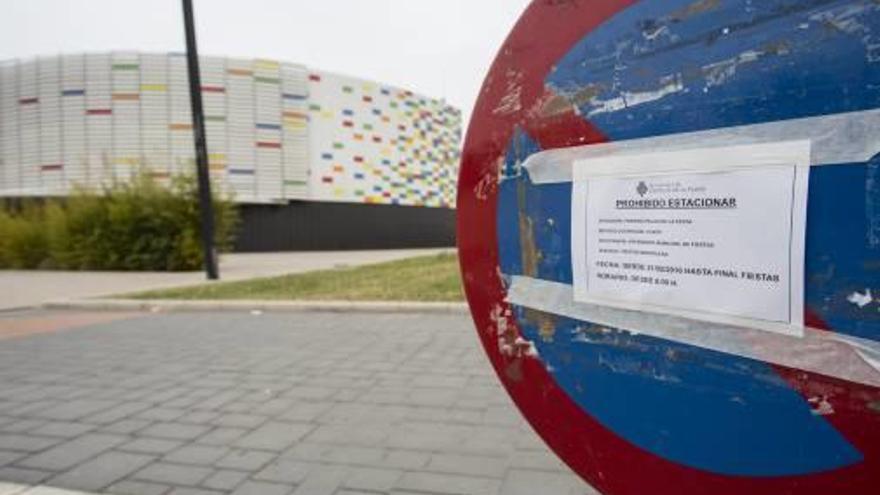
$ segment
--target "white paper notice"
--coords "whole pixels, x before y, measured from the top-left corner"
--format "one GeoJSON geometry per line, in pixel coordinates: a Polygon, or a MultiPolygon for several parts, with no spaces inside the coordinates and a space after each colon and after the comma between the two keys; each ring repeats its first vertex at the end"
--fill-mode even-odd
{"type": "MultiPolygon", "coordinates": [[[[656,175],[629,173],[622,177],[604,174],[589,176],[599,159],[577,162],[573,204],[573,250],[576,300],[687,316],[712,321],[741,324],[801,336],[803,324],[803,256],[807,168],[794,158],[786,164],[770,164],[749,168],[719,168],[704,172],[667,172],[656,175]]],[[[631,168],[643,163],[681,159],[687,162],[699,157],[670,153],[625,157],[631,168]]],[[[712,159],[712,152],[702,152],[703,159],[712,159]]]]}

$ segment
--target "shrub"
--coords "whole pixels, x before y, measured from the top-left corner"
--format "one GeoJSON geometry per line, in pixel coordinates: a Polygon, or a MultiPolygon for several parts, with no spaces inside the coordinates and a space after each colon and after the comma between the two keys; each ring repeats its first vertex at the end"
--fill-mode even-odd
{"type": "MultiPolygon", "coordinates": [[[[49,268],[83,270],[191,270],[201,268],[203,261],[201,243],[197,184],[194,176],[175,176],[168,187],[159,184],[143,173],[128,182],[114,184],[99,195],[80,189],[66,199],[31,202],[0,212],[0,267],[19,268],[49,268]]],[[[232,202],[215,194],[215,242],[219,252],[231,249],[237,222],[237,212],[232,202]]]]}
{"type": "Polygon", "coordinates": [[[34,204],[28,203],[21,206],[16,214],[0,210],[0,267],[14,268],[18,269],[40,267],[45,261],[48,255],[46,232],[42,225],[42,210],[34,204]]]}

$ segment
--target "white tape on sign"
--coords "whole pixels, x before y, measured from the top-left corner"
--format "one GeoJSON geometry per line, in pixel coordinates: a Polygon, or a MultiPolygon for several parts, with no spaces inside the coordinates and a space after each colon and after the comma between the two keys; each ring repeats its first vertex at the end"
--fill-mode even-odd
{"type": "Polygon", "coordinates": [[[704,131],[549,150],[530,155],[521,166],[528,170],[531,181],[536,184],[572,182],[572,165],[577,160],[616,155],[635,154],[658,150],[671,151],[699,148],[706,148],[806,140],[812,143],[810,165],[815,166],[865,162],[880,151],[880,109],[871,110],[709,130],[704,131]]]}
{"type": "Polygon", "coordinates": [[[793,337],[751,328],[696,320],[674,315],[654,314],[596,304],[575,302],[572,285],[513,275],[506,300],[512,304],[637,334],[642,334],[801,370],[818,373],[852,382],[876,387],[880,386],[880,369],[876,368],[880,352],[880,343],[858,338],[810,328],[806,328],[803,337],[793,337]]]}

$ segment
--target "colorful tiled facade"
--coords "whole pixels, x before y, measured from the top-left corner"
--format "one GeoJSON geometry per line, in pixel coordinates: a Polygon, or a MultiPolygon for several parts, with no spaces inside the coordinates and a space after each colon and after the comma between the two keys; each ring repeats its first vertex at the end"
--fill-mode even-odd
{"type": "MultiPolygon", "coordinates": [[[[459,111],[445,103],[390,86],[309,69],[303,66],[274,60],[202,57],[200,63],[211,176],[217,186],[243,203],[274,203],[298,200],[391,204],[453,208],[458,167],[461,120],[459,111]]],[[[66,55],[0,63],[0,197],[67,195],[75,187],[98,188],[143,171],[161,180],[193,168],[194,157],[186,62],[183,54],[118,52],[66,55]]]]}

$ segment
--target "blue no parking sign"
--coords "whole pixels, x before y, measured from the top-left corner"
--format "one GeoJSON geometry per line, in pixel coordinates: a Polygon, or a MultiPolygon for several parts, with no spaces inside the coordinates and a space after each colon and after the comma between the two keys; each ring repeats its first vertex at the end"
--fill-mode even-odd
{"type": "Polygon", "coordinates": [[[481,340],[504,385],[528,420],[563,460],[603,493],[864,494],[880,492],[880,302],[880,139],[880,4],[872,1],[715,1],[535,1],[525,12],[500,51],[485,82],[467,135],[458,190],[459,244],[467,296],[481,340]]]}

